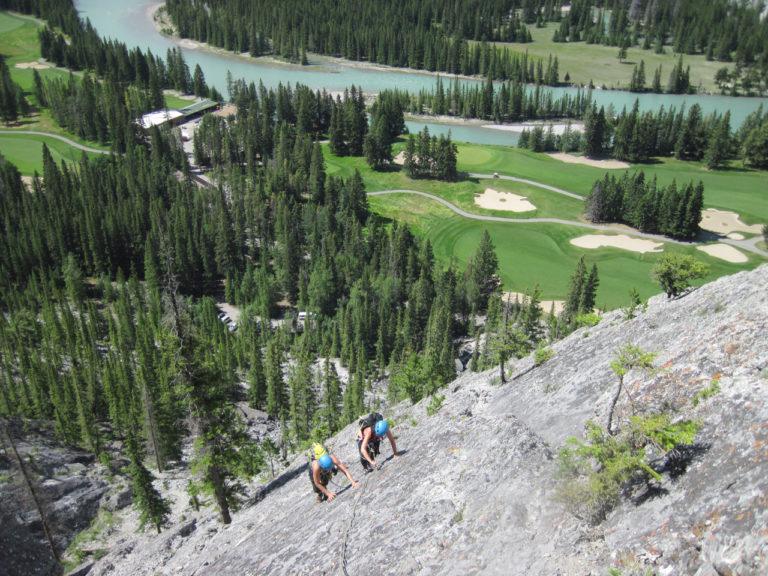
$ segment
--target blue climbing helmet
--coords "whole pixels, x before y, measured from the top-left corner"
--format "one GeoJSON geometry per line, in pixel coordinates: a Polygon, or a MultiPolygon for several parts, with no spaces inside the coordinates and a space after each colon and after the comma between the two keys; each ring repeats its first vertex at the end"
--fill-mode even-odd
{"type": "Polygon", "coordinates": [[[375,425],[375,432],[377,436],[383,436],[387,434],[388,429],[388,425],[387,421],[382,419],[378,421],[375,425]]]}
{"type": "Polygon", "coordinates": [[[318,461],[320,468],[326,471],[333,469],[333,463],[332,458],[327,454],[325,454],[320,457],[318,461]]]}

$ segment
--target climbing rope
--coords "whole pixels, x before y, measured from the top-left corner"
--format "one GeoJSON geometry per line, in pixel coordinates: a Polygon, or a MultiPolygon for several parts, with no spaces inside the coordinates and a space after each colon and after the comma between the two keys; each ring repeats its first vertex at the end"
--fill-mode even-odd
{"type": "Polygon", "coordinates": [[[340,562],[342,573],[346,576],[350,576],[347,569],[346,552],[349,533],[353,524],[358,504],[362,498],[367,486],[368,480],[371,474],[366,474],[354,503],[351,516],[348,524],[343,535],[342,544],[340,552],[340,562]]]}

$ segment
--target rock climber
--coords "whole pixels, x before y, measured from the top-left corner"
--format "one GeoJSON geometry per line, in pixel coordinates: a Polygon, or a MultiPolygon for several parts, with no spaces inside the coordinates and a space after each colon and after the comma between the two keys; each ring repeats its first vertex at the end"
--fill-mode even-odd
{"type": "Polygon", "coordinates": [[[336,456],[329,454],[326,448],[323,445],[317,444],[310,449],[312,454],[310,461],[310,465],[309,472],[314,492],[316,493],[318,502],[322,502],[326,500],[331,501],[336,497],[336,493],[331,492],[327,488],[328,483],[332,477],[340,470],[346,475],[353,487],[357,487],[359,483],[355,481],[348,469],[340,462],[336,456]]]}
{"type": "Polygon", "coordinates": [[[361,418],[359,422],[360,426],[357,436],[357,440],[361,464],[366,471],[373,469],[378,469],[380,465],[375,459],[379,454],[380,443],[382,438],[386,435],[391,445],[394,457],[399,457],[399,455],[394,437],[387,422],[382,415],[374,412],[365,417],[361,418]]]}

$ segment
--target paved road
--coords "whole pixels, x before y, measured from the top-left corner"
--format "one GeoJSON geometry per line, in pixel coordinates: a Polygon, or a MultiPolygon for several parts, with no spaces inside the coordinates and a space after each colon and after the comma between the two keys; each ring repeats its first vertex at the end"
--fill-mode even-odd
{"type": "MultiPolygon", "coordinates": [[[[474,214],[466,211],[446,200],[435,195],[421,191],[404,189],[369,192],[368,196],[374,196],[398,193],[403,193],[419,195],[441,203],[456,213],[464,217],[478,220],[524,224],[529,223],[552,223],[602,231],[609,231],[647,239],[659,242],[673,243],[681,245],[693,245],[698,243],[675,240],[664,236],[644,233],[626,226],[594,224],[586,222],[551,218],[514,218],[474,214]]],[[[756,243],[760,240],[760,236],[742,241],[727,239],[722,239],[723,242],[768,258],[768,253],[756,247],[756,243]]],[[[584,199],[572,193],[528,180],[523,180],[524,182],[571,196],[584,199]]],[[[490,176],[471,174],[472,177],[491,178],[490,176]]],[[[516,178],[499,176],[499,179],[521,180],[516,178]]]]}
{"type": "Polygon", "coordinates": [[[88,152],[103,154],[110,154],[110,151],[88,147],[63,136],[53,133],[38,131],[22,131],[0,130],[0,135],[35,135],[53,138],[62,141],[75,148],[88,152]]]}

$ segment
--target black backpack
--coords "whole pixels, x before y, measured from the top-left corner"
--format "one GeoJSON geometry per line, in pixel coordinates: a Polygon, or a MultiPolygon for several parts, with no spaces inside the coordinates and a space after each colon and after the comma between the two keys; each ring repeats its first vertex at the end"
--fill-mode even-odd
{"type": "Polygon", "coordinates": [[[374,427],[377,422],[384,419],[382,415],[376,412],[373,412],[368,415],[361,417],[358,422],[359,426],[359,430],[362,432],[366,427],[374,427]]]}

